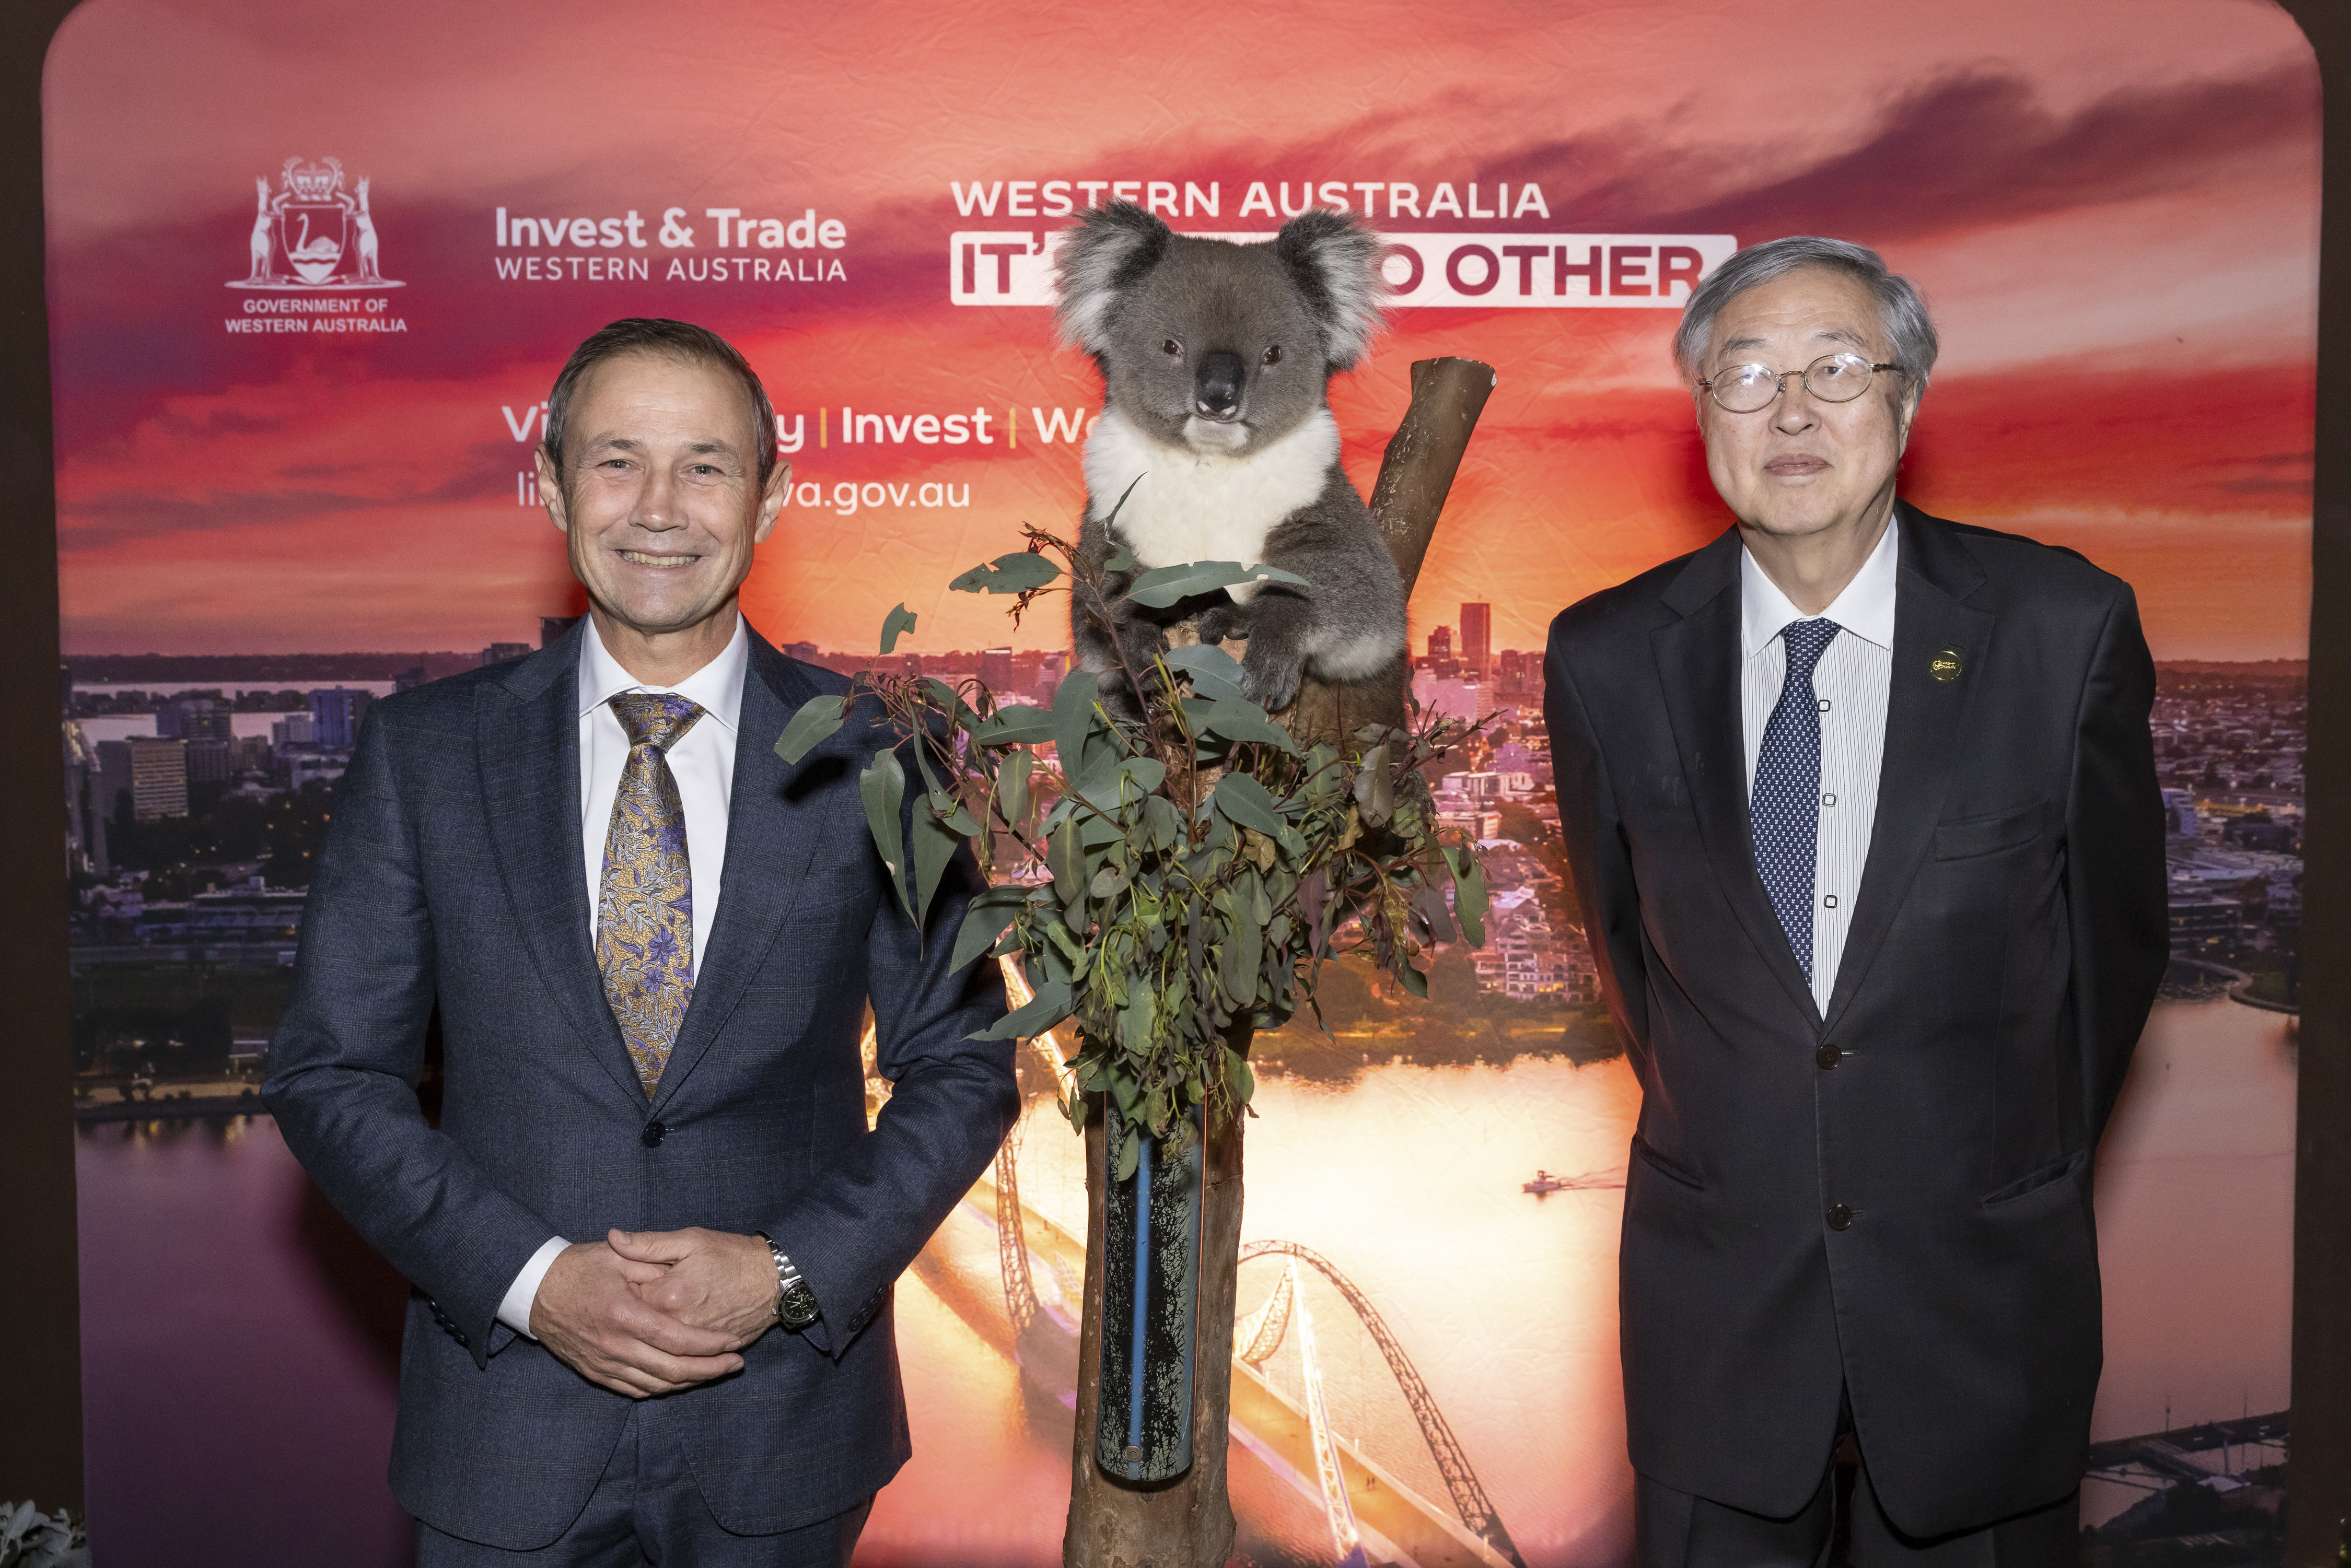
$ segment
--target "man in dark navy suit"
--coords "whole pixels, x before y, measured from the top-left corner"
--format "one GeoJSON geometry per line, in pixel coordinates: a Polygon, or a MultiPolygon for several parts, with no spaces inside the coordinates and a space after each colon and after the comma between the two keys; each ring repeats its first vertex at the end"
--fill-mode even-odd
{"type": "Polygon", "coordinates": [[[1642,1568],[1804,1568],[1825,1560],[1838,1509],[1832,1452],[1850,1435],[1861,1461],[1849,1508],[1855,1563],[2022,1568],[2071,1563],[2102,1335],[2091,1161],[2167,961],[2162,815],[2148,727],[2154,676],[2130,588],[2069,551],[1930,517],[1896,497],[1897,465],[1937,350],[1918,295],[1863,246],[1806,236],[1742,250],[1692,292],[1675,347],[1695,396],[1710,475],[1736,521],[1713,545],[1578,603],[1552,624],[1545,695],[1564,835],[1604,989],[1645,1091],[1626,1190],[1620,1278],[1625,1395],[1642,1568]]]}
{"type": "Polygon", "coordinates": [[[1004,1011],[991,966],[946,967],[978,870],[962,852],[917,932],[870,841],[854,774],[887,737],[871,704],[795,768],[771,747],[798,708],[846,682],[778,653],[743,622],[737,594],[787,495],[768,401],[748,364],[716,334],[675,321],[621,320],[582,343],[556,382],[538,458],[542,494],[591,604],[584,621],[536,655],[398,695],[371,709],[340,791],[265,1095],[290,1145],[330,1200],[413,1283],[391,1479],[421,1524],[422,1563],[846,1564],[876,1491],[911,1453],[890,1314],[892,1283],[994,1154],[1018,1107],[1008,1042],[976,1040],[1004,1011]],[[413,1092],[436,1007],[445,1049],[442,1122],[428,1125],[413,1092]],[[869,1131],[859,1038],[869,997],[892,1095],[869,1131]]]}

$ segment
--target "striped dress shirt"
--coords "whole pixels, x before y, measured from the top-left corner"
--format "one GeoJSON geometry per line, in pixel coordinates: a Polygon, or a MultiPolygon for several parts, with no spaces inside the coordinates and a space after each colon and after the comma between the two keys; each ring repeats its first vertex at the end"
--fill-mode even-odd
{"type": "MultiPolygon", "coordinates": [[[[1899,528],[1890,519],[1877,545],[1855,578],[1822,614],[1841,627],[1813,672],[1822,730],[1821,788],[1815,861],[1812,992],[1823,1014],[1834,991],[1855,901],[1869,850],[1883,759],[1896,612],[1899,528]]],[[[1766,725],[1783,688],[1787,659],[1780,633],[1791,622],[1806,619],[1743,548],[1741,555],[1742,643],[1741,700],[1746,782],[1750,798],[1766,725]]]]}

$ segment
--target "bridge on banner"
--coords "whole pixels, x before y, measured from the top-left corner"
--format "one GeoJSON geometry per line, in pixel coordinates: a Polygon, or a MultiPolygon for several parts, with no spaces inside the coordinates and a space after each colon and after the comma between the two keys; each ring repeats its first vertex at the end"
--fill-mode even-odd
{"type": "MultiPolygon", "coordinates": [[[[1420,1568],[1525,1568],[1522,1559],[1460,1444],[1400,1342],[1367,1297],[1329,1260],[1296,1242],[1259,1239],[1241,1248],[1243,1296],[1253,1276],[1268,1281],[1262,1303],[1236,1324],[1231,1406],[1232,1436],[1237,1446],[1322,1509],[1329,1523],[1333,1563],[1344,1568],[1382,1561],[1420,1568]],[[1447,1490],[1444,1501],[1424,1496],[1333,1428],[1325,1406],[1313,1319],[1300,1287],[1302,1270],[1320,1274],[1352,1310],[1394,1377],[1447,1490]],[[1300,1353],[1304,1390],[1296,1396],[1275,1385],[1265,1367],[1277,1350],[1293,1339],[1300,1353]]],[[[1078,1381],[1079,1317],[1085,1268],[1084,1239],[1021,1201],[1019,1184],[1019,1128],[1016,1126],[989,1175],[978,1181],[914,1265],[917,1277],[989,1344],[1011,1360],[1032,1390],[1073,1410],[1078,1381]],[[982,1289],[969,1263],[979,1248],[992,1242],[998,1279],[982,1289]]],[[[1032,1042],[1068,1090],[1060,1044],[1050,1033],[1032,1042]]],[[[1027,987],[1008,963],[1007,978],[1017,1003],[1027,987]]],[[[869,1087],[877,1103],[887,1087],[873,1080],[869,1087]]]]}

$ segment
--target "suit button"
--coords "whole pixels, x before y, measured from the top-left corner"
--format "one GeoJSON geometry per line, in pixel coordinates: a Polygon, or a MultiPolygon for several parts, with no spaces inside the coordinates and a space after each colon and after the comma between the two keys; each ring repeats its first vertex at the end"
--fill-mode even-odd
{"type": "Polygon", "coordinates": [[[1849,1207],[1840,1204],[1833,1207],[1826,1213],[1826,1222],[1833,1230],[1841,1232],[1846,1230],[1852,1223],[1854,1214],[1849,1207]]]}
{"type": "Polygon", "coordinates": [[[1844,1054],[1839,1047],[1833,1043],[1823,1043],[1817,1049],[1815,1058],[1818,1067],[1823,1071],[1833,1070],[1838,1066],[1844,1054]]]}
{"type": "Polygon", "coordinates": [[[666,1130],[662,1121],[654,1120],[645,1126],[641,1135],[643,1145],[649,1148],[658,1147],[664,1138],[666,1130]]]}

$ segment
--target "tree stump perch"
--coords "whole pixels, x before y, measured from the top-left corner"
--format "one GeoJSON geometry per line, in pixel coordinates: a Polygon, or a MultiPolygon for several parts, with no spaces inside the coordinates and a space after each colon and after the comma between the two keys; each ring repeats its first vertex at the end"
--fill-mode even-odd
{"type": "MultiPolygon", "coordinates": [[[[1084,1302],[1079,1347],[1072,1483],[1063,1548],[1064,1568],[1219,1568],[1230,1554],[1236,1530],[1227,1487],[1233,1330],[1243,1201],[1243,1120],[1207,1127],[1203,1150],[1190,1468],[1174,1480],[1141,1487],[1113,1479],[1094,1462],[1095,1426],[1099,1406],[1107,1171],[1106,1108],[1097,1094],[1092,1100],[1085,1135],[1089,1205],[1084,1302]]],[[[1398,566],[1408,601],[1471,434],[1498,378],[1490,365],[1447,357],[1412,364],[1412,403],[1387,445],[1369,508],[1398,566]]],[[[1282,722],[1296,735],[1343,738],[1368,723],[1401,724],[1404,714],[1374,713],[1365,695],[1309,678],[1282,722]]],[[[1246,1054],[1251,1033],[1244,1022],[1229,1043],[1246,1054]]],[[[1187,622],[1176,635],[1196,642],[1187,622]]]]}

